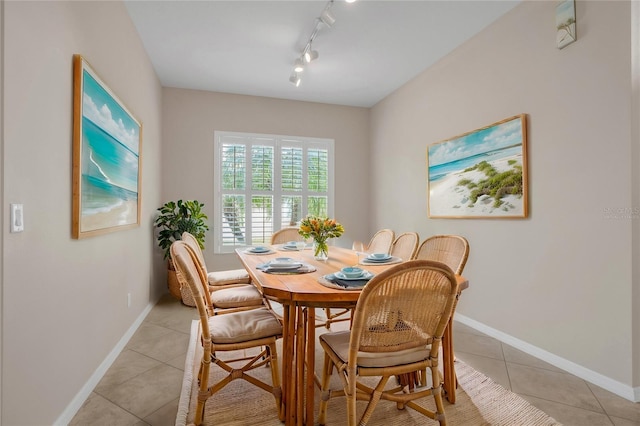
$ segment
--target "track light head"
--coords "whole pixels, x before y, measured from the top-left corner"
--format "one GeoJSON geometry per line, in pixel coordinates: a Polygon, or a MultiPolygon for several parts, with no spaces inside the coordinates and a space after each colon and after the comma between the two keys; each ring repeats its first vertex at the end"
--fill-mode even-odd
{"type": "Polygon", "coordinates": [[[294,71],[297,73],[303,72],[304,70],[304,61],[301,59],[303,58],[297,58],[294,63],[294,71]]]}
{"type": "Polygon", "coordinates": [[[297,73],[295,72],[293,72],[290,77],[289,81],[297,87],[300,85],[301,80],[297,73]]]}
{"type": "Polygon", "coordinates": [[[329,8],[325,8],[322,13],[320,17],[321,22],[330,27],[335,23],[335,18],[333,14],[331,12],[329,8]]]}
{"type": "Polygon", "coordinates": [[[315,50],[307,49],[304,54],[304,59],[306,63],[309,63],[319,57],[319,53],[315,50]]]}

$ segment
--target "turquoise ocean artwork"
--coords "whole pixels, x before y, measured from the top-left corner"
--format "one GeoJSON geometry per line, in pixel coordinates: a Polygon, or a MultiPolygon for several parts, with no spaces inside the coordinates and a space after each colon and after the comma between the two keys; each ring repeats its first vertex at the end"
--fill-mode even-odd
{"type": "Polygon", "coordinates": [[[522,130],[520,120],[516,119],[501,125],[492,126],[447,142],[429,147],[429,156],[430,160],[429,171],[429,180],[433,182],[445,177],[453,172],[463,170],[482,161],[490,161],[522,153],[522,130]]]}
{"type": "Polygon", "coordinates": [[[87,69],[83,69],[82,115],[81,182],[81,233],[111,227],[137,223],[138,214],[140,125],[114,98],[87,69]]]}
{"type": "Polygon", "coordinates": [[[502,217],[526,217],[526,121],[523,114],[446,141],[428,146],[429,213],[430,217],[485,217],[489,216],[502,217]]]}

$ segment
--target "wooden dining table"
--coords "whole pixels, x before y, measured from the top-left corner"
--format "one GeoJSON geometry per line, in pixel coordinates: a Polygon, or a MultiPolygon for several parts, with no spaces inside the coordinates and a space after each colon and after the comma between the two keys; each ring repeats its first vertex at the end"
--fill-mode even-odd
{"type": "MultiPolygon", "coordinates": [[[[286,425],[314,425],[314,396],[315,388],[318,384],[314,369],[315,363],[315,308],[353,308],[356,304],[361,290],[344,290],[321,284],[322,277],[340,271],[343,267],[357,265],[359,258],[355,251],[335,246],[329,247],[329,258],[325,261],[316,260],[309,249],[297,251],[285,250],[282,245],[274,245],[268,254],[254,254],[243,248],[236,249],[236,253],[251,277],[252,281],[267,299],[279,302],[283,305],[282,398],[281,416],[286,425]],[[293,273],[277,274],[265,272],[257,267],[278,257],[289,257],[315,267],[316,271],[305,273],[293,273]]],[[[455,403],[455,389],[457,385],[453,365],[453,345],[450,321],[442,341],[444,378],[443,384],[448,400],[455,403]]],[[[359,265],[373,274],[377,274],[395,265],[393,264],[359,265]]],[[[463,276],[457,276],[458,284],[458,294],[468,286],[468,282],[463,276]]]]}

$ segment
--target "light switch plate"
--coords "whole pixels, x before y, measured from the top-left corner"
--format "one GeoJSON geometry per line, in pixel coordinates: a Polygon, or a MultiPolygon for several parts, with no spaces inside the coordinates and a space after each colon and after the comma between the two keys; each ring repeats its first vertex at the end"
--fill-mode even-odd
{"type": "Polygon", "coordinates": [[[23,210],[23,204],[10,204],[11,213],[10,216],[11,225],[10,226],[10,232],[15,233],[24,231],[23,210]]]}

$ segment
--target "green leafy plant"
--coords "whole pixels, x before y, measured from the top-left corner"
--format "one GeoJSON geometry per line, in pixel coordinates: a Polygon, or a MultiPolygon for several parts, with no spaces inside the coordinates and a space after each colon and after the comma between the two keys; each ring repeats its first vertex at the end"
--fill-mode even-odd
{"type": "Polygon", "coordinates": [[[158,236],[158,244],[160,248],[164,250],[164,255],[165,259],[170,259],[170,247],[173,242],[181,239],[182,232],[189,232],[196,238],[201,248],[204,249],[205,233],[209,228],[205,221],[209,217],[201,210],[205,205],[196,200],[176,201],[178,202],[171,201],[166,203],[161,207],[157,209],[160,213],[155,222],[155,226],[160,229],[158,236]]]}

